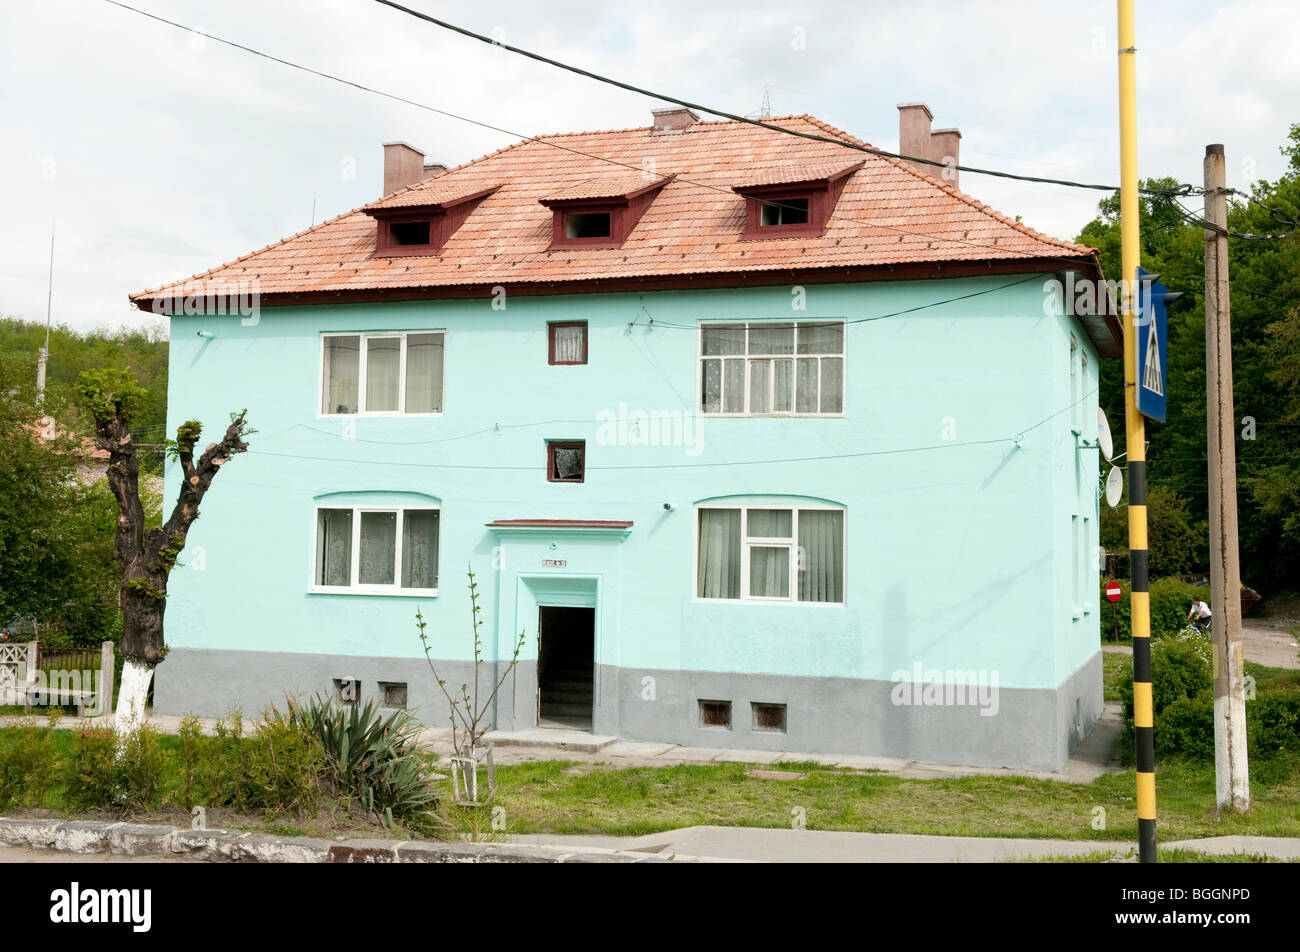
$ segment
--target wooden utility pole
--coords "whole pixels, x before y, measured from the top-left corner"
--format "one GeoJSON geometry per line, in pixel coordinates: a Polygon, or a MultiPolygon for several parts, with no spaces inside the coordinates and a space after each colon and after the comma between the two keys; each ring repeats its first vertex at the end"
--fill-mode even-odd
{"type": "Polygon", "coordinates": [[[1211,597],[1214,662],[1214,725],[1217,804],[1220,809],[1247,810],[1250,799],[1247,753],[1241,625],[1240,576],[1236,487],[1235,430],[1231,352],[1229,272],[1227,226],[1226,165],[1223,144],[1208,144],[1204,161],[1205,219],[1213,227],[1205,229],[1205,305],[1211,597]]]}

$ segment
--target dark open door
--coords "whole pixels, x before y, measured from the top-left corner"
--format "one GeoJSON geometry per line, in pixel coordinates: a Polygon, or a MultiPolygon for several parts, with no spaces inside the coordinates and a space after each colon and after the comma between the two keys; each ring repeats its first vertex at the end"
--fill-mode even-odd
{"type": "Polygon", "coordinates": [[[590,731],[592,722],[594,670],[594,608],[540,607],[538,670],[538,726],[564,727],[590,731]]]}

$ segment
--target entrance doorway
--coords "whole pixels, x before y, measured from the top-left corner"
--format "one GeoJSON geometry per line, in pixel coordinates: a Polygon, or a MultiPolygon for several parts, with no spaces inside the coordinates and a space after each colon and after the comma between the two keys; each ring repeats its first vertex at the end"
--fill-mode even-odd
{"type": "Polygon", "coordinates": [[[592,724],[594,674],[594,608],[586,608],[542,606],[539,610],[538,685],[538,725],[542,727],[560,727],[590,731],[592,724]]]}

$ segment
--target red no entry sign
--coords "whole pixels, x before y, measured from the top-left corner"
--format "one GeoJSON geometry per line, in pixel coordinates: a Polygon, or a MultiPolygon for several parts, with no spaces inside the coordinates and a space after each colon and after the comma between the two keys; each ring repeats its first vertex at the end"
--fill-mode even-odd
{"type": "Polygon", "coordinates": [[[1105,592],[1107,599],[1113,603],[1120,600],[1122,592],[1120,584],[1115,581],[1111,581],[1106,584],[1105,592]]]}

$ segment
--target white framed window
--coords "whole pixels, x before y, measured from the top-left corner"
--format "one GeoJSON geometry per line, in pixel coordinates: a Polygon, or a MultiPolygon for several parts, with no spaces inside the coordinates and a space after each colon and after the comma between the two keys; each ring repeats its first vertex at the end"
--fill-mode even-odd
{"type": "Polygon", "coordinates": [[[314,558],[312,591],[389,594],[437,594],[440,508],[340,507],[316,506],[315,513],[314,558]]]}
{"type": "Polygon", "coordinates": [[[813,320],[792,322],[744,322],[706,323],[700,325],[699,410],[702,414],[721,416],[841,416],[844,411],[845,348],[846,324],[845,320],[813,320]]]}
{"type": "Polygon", "coordinates": [[[322,335],[320,409],[321,415],[439,415],[443,410],[444,331],[413,331],[360,334],[330,333],[322,335]]]}
{"type": "Polygon", "coordinates": [[[711,505],[697,507],[696,597],[704,599],[840,604],[844,602],[844,511],[843,507],[711,505]]]}

